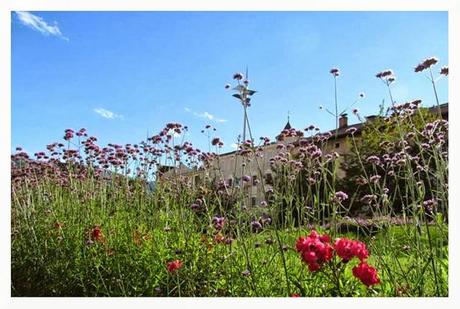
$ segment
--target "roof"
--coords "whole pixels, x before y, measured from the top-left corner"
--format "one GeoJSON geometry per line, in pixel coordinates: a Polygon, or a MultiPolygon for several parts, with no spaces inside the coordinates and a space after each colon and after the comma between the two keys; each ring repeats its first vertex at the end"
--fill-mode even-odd
{"type": "Polygon", "coordinates": [[[292,128],[290,123],[289,120],[288,120],[283,130],[288,130],[292,128]]]}
{"type": "MultiPolygon", "coordinates": [[[[337,133],[337,138],[340,138],[344,136],[348,135],[347,130],[351,128],[356,128],[356,133],[360,133],[365,123],[366,122],[346,126],[341,128],[338,128],[337,133]]],[[[442,117],[446,119],[448,118],[448,103],[444,103],[439,105],[441,112],[442,117]]],[[[438,113],[438,106],[436,105],[428,108],[430,112],[438,113]]],[[[336,132],[336,128],[322,133],[317,133],[322,135],[329,133],[335,136],[336,132]]],[[[238,150],[233,151],[221,154],[220,156],[225,156],[235,154],[238,150]]],[[[365,117],[370,121],[380,116],[376,115],[372,115],[365,117]]],[[[283,130],[288,129],[292,129],[289,120],[288,120],[283,130]]],[[[266,146],[272,145],[278,143],[275,141],[266,146]]],[[[307,140],[311,139],[313,137],[304,138],[307,140]]]]}

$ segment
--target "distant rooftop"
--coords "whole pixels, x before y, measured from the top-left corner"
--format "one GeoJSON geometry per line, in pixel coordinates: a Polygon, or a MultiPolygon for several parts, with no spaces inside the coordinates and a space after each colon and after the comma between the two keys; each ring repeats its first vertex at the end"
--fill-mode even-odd
{"type": "MultiPolygon", "coordinates": [[[[348,135],[347,130],[351,128],[356,128],[356,132],[360,132],[365,123],[357,123],[355,124],[349,125],[339,128],[337,133],[337,137],[342,137],[348,135]]],[[[444,119],[448,119],[448,102],[440,104],[441,114],[444,119]]],[[[430,112],[437,113],[438,111],[438,107],[439,106],[435,105],[427,108],[430,112]]],[[[239,150],[236,150],[220,154],[220,156],[224,156],[231,155],[237,152],[239,150]]],[[[287,130],[292,129],[291,125],[288,117],[288,120],[283,130],[287,130]]],[[[325,134],[330,133],[334,135],[336,134],[336,129],[334,129],[321,133],[317,134],[325,134]]],[[[364,118],[371,120],[375,119],[380,116],[374,115],[370,115],[364,118]]],[[[268,145],[276,144],[278,142],[276,140],[268,145]]],[[[305,138],[310,139],[311,137],[305,138]]]]}

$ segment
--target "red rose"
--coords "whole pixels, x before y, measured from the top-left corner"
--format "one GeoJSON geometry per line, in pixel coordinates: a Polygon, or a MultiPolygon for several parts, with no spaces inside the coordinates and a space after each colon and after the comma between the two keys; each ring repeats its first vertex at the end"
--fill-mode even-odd
{"type": "Polygon", "coordinates": [[[342,258],[344,262],[348,262],[350,260],[354,257],[358,257],[363,262],[369,255],[365,244],[359,241],[355,240],[355,241],[344,238],[337,238],[335,244],[335,249],[338,256],[342,258]]]}
{"type": "Polygon", "coordinates": [[[353,243],[353,247],[354,255],[360,259],[362,263],[365,259],[367,259],[369,255],[365,244],[359,241],[354,241],[353,243]]]}
{"type": "Polygon", "coordinates": [[[369,286],[373,285],[381,283],[380,282],[380,280],[378,276],[377,271],[374,267],[370,266],[365,262],[361,262],[359,265],[355,266],[352,270],[354,276],[361,280],[362,283],[369,287],[369,286]]]}
{"type": "Polygon", "coordinates": [[[335,249],[337,253],[338,256],[342,258],[344,262],[348,262],[350,260],[354,257],[353,242],[354,241],[344,238],[337,238],[335,244],[335,249]]]}
{"type": "Polygon", "coordinates": [[[305,237],[299,237],[296,243],[296,250],[300,253],[303,260],[308,266],[310,271],[315,271],[319,269],[322,264],[332,259],[333,247],[328,243],[329,237],[328,235],[320,235],[313,229],[309,236],[305,237]]]}

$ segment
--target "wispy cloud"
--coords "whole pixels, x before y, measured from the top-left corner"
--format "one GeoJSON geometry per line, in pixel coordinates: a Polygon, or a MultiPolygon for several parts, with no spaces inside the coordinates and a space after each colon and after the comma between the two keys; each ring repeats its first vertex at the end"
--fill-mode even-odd
{"type": "Polygon", "coordinates": [[[95,112],[104,118],[109,119],[113,119],[118,118],[123,119],[123,115],[120,115],[113,112],[109,110],[102,108],[95,108],[94,111],[95,112]]]}
{"type": "Polygon", "coordinates": [[[62,34],[56,22],[52,25],[48,24],[43,18],[32,14],[32,13],[25,11],[15,11],[16,15],[19,21],[24,25],[34,30],[38,31],[44,35],[49,35],[58,37],[67,41],[70,40],[62,34]]]}
{"type": "Polygon", "coordinates": [[[190,108],[186,107],[185,106],[184,110],[198,117],[207,119],[218,123],[222,123],[227,122],[227,121],[228,120],[219,118],[206,111],[202,113],[199,113],[191,110],[190,108]]]}

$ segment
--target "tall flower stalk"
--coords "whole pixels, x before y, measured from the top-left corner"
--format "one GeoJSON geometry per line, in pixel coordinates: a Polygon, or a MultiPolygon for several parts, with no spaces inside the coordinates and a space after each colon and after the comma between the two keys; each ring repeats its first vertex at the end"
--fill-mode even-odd
{"type": "Polygon", "coordinates": [[[338,77],[340,73],[338,68],[332,68],[330,71],[330,72],[333,76],[334,80],[334,97],[335,109],[336,127],[336,131],[335,138],[337,138],[338,134],[339,122],[338,105],[337,86],[337,77],[338,77]]]}
{"type": "Polygon", "coordinates": [[[392,70],[391,69],[387,69],[385,70],[380,72],[375,75],[378,78],[384,83],[388,90],[389,95],[391,104],[391,106],[394,106],[396,102],[395,101],[393,98],[392,92],[391,90],[391,86],[395,81],[396,79],[394,74],[392,70]]]}
{"type": "Polygon", "coordinates": [[[360,93],[357,99],[351,104],[340,112],[339,113],[338,94],[337,83],[337,79],[340,74],[340,70],[337,68],[333,68],[329,71],[332,75],[334,79],[334,112],[332,112],[328,109],[323,107],[324,106],[320,106],[320,110],[324,109],[327,112],[335,118],[335,140],[338,137],[339,121],[340,116],[345,115],[346,115],[347,110],[348,110],[365,97],[364,93],[360,93]]]}
{"type": "Polygon", "coordinates": [[[426,76],[430,81],[431,82],[436,101],[438,109],[438,116],[441,117],[441,111],[439,99],[436,87],[436,83],[442,76],[443,75],[447,76],[448,74],[448,67],[443,67],[440,72],[440,76],[436,78],[434,78],[432,70],[432,67],[437,64],[439,60],[435,57],[429,57],[424,60],[415,67],[414,70],[417,73],[424,72],[422,71],[428,70],[429,74],[430,75],[426,76]]]}

